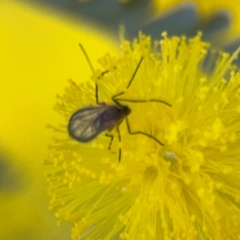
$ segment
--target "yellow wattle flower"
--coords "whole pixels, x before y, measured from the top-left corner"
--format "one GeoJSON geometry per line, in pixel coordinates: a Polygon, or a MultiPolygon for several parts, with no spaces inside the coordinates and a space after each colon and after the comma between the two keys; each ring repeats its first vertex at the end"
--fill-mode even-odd
{"type": "Polygon", "coordinates": [[[51,145],[49,155],[45,162],[51,200],[51,208],[55,210],[59,220],[66,220],[73,224],[72,239],[165,239],[236,239],[240,237],[240,169],[239,160],[240,116],[240,74],[232,65],[232,61],[237,57],[238,51],[232,56],[222,52],[208,73],[201,68],[211,63],[205,59],[209,52],[209,45],[201,41],[201,35],[191,39],[174,37],[169,38],[163,33],[163,39],[157,43],[152,43],[150,38],[142,35],[131,44],[127,40],[122,43],[120,56],[114,57],[108,54],[100,60],[101,68],[94,73],[91,80],[78,84],[74,80],[70,82],[63,95],[58,97],[56,109],[63,117],[61,125],[53,127],[54,141],[51,145]],[[162,146],[152,139],[142,135],[129,135],[125,122],[120,125],[121,142],[119,144],[116,129],[112,131],[115,137],[110,152],[108,148],[110,139],[101,134],[91,142],[84,144],[70,138],[67,131],[67,126],[72,113],[84,107],[96,104],[95,93],[95,81],[99,88],[99,101],[112,105],[111,96],[126,90],[126,92],[121,98],[139,100],[157,99],[167,101],[172,107],[157,102],[139,103],[127,103],[133,111],[128,117],[132,131],[141,131],[149,134],[165,144],[162,146]],[[142,56],[143,60],[130,87],[125,89],[142,56]],[[118,162],[118,150],[120,146],[122,150],[121,163],[118,162]],[[107,69],[107,73],[101,76],[107,69]]]}

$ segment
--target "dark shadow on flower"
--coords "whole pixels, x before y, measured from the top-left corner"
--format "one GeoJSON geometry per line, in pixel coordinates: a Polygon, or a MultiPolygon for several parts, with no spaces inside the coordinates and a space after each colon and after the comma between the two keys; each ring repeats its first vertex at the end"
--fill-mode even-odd
{"type": "MultiPolygon", "coordinates": [[[[233,53],[236,49],[240,47],[240,38],[237,39],[228,44],[224,47],[224,50],[227,52],[233,53]]],[[[235,60],[234,63],[239,66],[240,66],[240,58],[239,58],[235,60]]]]}
{"type": "Polygon", "coordinates": [[[196,35],[196,30],[200,30],[204,34],[203,36],[204,40],[209,41],[207,40],[215,39],[215,42],[219,42],[219,46],[221,43],[221,41],[220,40],[216,38],[216,35],[223,33],[229,29],[231,22],[230,16],[228,12],[224,11],[220,11],[213,13],[213,14],[210,19],[206,19],[200,22],[199,25],[195,26],[195,30],[191,33],[189,33],[189,36],[193,36],[196,35]]]}
{"type": "Polygon", "coordinates": [[[71,14],[75,16],[80,16],[85,18],[89,20],[91,24],[103,25],[109,29],[112,33],[118,36],[119,30],[119,25],[122,24],[126,26],[127,36],[130,36],[132,31],[136,32],[140,27],[146,20],[149,13],[152,1],[150,0],[127,1],[107,0],[100,1],[100,0],[85,1],[65,0],[35,0],[35,2],[40,3],[71,14]]]}
{"type": "Polygon", "coordinates": [[[9,193],[13,191],[15,191],[20,188],[21,182],[20,178],[13,166],[10,165],[11,162],[4,156],[1,153],[0,158],[0,193],[9,193]]]}
{"type": "MultiPolygon", "coordinates": [[[[139,29],[142,31],[146,34],[151,36],[153,38],[159,39],[160,35],[163,31],[167,31],[169,36],[186,34],[187,32],[191,32],[194,27],[198,24],[199,18],[197,12],[197,6],[193,4],[184,4],[179,7],[175,8],[168,12],[152,20],[147,23],[142,27],[139,29]]],[[[132,34],[131,33],[131,38],[134,38],[138,33],[136,32],[132,34]]]]}
{"type": "Polygon", "coordinates": [[[236,48],[224,48],[228,43],[225,42],[221,36],[228,34],[229,29],[231,22],[231,18],[230,13],[225,10],[217,11],[212,13],[212,16],[207,19],[202,17],[197,5],[193,3],[180,4],[170,10],[156,16],[153,10],[153,0],[127,0],[123,1],[111,0],[91,0],[87,1],[65,0],[35,0],[35,2],[66,12],[74,16],[80,16],[86,18],[91,23],[95,25],[102,25],[107,28],[113,35],[118,36],[119,31],[119,27],[121,24],[125,26],[125,30],[126,38],[131,40],[137,36],[140,29],[144,33],[150,35],[154,38],[158,39],[163,31],[167,31],[169,36],[178,35],[185,35],[188,37],[192,37],[199,31],[203,31],[203,41],[209,41],[216,48],[229,50],[231,54],[236,48]]]}

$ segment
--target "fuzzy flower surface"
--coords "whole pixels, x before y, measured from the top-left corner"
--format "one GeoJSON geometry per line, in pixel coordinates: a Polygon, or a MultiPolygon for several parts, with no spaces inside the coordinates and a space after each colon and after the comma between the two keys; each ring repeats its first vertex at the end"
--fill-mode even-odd
{"type": "Polygon", "coordinates": [[[209,45],[201,41],[201,34],[191,39],[174,37],[170,38],[164,33],[161,40],[154,42],[148,37],[141,34],[133,43],[123,41],[120,56],[114,57],[108,54],[99,60],[100,68],[94,71],[92,77],[80,84],[71,80],[63,95],[59,96],[55,109],[62,115],[62,122],[57,126],[52,126],[54,137],[45,165],[51,200],[50,205],[59,220],[72,222],[72,239],[104,240],[113,239],[170,239],[238,239],[240,235],[240,172],[239,156],[240,124],[240,73],[232,65],[232,61],[237,58],[238,52],[231,56],[225,53],[220,53],[216,62],[211,62],[209,45]],[[99,101],[113,106],[112,96],[124,91],[120,99],[142,100],[159,99],[171,104],[171,107],[159,102],[126,102],[131,111],[128,117],[129,124],[133,132],[140,131],[152,136],[162,142],[164,146],[150,138],[141,134],[129,135],[125,120],[119,126],[121,138],[119,143],[116,127],[110,132],[114,137],[110,151],[108,148],[110,139],[102,133],[91,142],[81,143],[70,137],[67,128],[69,120],[74,112],[87,106],[96,105],[95,90],[95,83],[98,83],[99,101]],[[143,60],[129,88],[126,88],[142,56],[143,60]],[[122,149],[121,162],[118,162],[118,148],[122,149]],[[210,71],[205,71],[207,65],[210,71]]]}

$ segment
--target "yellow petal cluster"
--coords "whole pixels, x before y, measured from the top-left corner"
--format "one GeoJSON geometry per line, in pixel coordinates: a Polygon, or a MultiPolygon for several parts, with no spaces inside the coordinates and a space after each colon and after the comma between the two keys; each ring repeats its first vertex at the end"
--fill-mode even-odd
{"type": "Polygon", "coordinates": [[[123,41],[120,54],[116,57],[108,54],[99,60],[100,65],[91,78],[79,84],[77,79],[72,80],[58,100],[55,108],[62,117],[62,122],[52,127],[54,138],[45,162],[51,200],[50,205],[60,221],[64,220],[72,223],[72,238],[93,240],[127,239],[152,240],[159,239],[170,240],[191,239],[195,240],[210,239],[216,240],[235,239],[240,238],[240,166],[239,162],[240,118],[240,72],[231,64],[238,55],[238,51],[232,56],[222,52],[214,59],[208,44],[201,42],[201,34],[191,39],[175,37],[168,38],[166,32],[158,42],[152,42],[150,38],[141,34],[134,42],[123,41]],[[172,107],[158,102],[128,103],[132,111],[128,118],[132,131],[142,131],[164,143],[164,147],[152,139],[142,135],[130,135],[124,120],[120,126],[121,142],[118,141],[116,129],[111,132],[114,136],[111,151],[108,150],[109,140],[102,133],[90,143],[81,143],[69,137],[67,126],[71,115],[77,110],[87,106],[96,104],[95,93],[95,82],[99,89],[99,101],[109,105],[114,104],[111,99],[113,95],[125,91],[121,98],[135,100],[159,99],[168,102],[172,107]],[[143,60],[130,87],[126,90],[129,81],[142,56],[143,60]],[[120,146],[122,150],[121,162],[118,162],[118,150],[120,146]],[[108,72],[101,76],[104,71],[108,72]]]}

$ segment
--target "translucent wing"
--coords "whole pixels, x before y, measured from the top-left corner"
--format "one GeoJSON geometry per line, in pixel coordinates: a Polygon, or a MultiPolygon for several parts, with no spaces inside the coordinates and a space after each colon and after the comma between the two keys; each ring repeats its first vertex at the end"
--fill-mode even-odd
{"type": "Polygon", "coordinates": [[[105,126],[101,124],[101,115],[108,108],[104,105],[99,105],[101,106],[90,106],[79,110],[73,114],[69,122],[68,129],[70,135],[75,139],[80,142],[88,142],[95,138],[100,133],[105,130],[105,126]]]}

